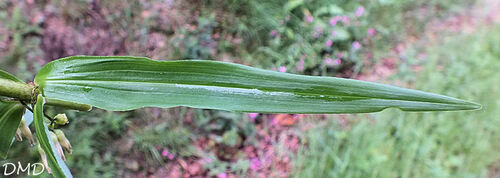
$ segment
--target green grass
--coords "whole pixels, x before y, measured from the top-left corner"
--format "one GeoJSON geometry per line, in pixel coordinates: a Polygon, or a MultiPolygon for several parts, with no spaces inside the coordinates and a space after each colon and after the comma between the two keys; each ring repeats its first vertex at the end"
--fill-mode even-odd
{"type": "Polygon", "coordinates": [[[498,84],[500,64],[500,26],[493,29],[479,31],[470,35],[454,35],[440,38],[441,42],[428,47],[428,61],[423,65],[424,70],[416,75],[416,88],[444,94],[478,102],[484,106],[481,110],[465,112],[413,113],[406,113],[396,110],[388,110],[381,113],[367,116],[375,118],[362,119],[348,129],[342,128],[332,120],[326,125],[311,130],[303,135],[306,143],[297,157],[295,164],[297,177],[485,177],[488,173],[488,167],[494,163],[500,161],[500,125],[499,88],[498,84]]]}

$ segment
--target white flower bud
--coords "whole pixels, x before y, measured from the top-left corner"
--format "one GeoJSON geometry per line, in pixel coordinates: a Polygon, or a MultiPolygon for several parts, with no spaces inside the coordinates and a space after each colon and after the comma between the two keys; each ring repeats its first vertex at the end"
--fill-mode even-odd
{"type": "Polygon", "coordinates": [[[22,136],[22,133],[20,129],[18,128],[15,135],[15,139],[20,142],[23,140],[21,134],[22,136]]]}
{"type": "Polygon", "coordinates": [[[55,133],[51,132],[50,131],[50,136],[55,147],[62,159],[62,160],[66,160],[63,150],[59,142],[55,133]]]}
{"type": "Polygon", "coordinates": [[[48,165],[47,158],[45,153],[41,147],[39,143],[38,146],[38,150],[41,157],[42,162],[45,168],[48,172],[50,174],[52,174],[52,172],[49,166],[48,165]]]}
{"type": "Polygon", "coordinates": [[[54,122],[59,125],[65,125],[69,123],[69,121],[66,115],[67,114],[58,114],[54,117],[55,121],[54,122]]]}
{"type": "Polygon", "coordinates": [[[70,154],[72,153],[72,147],[69,141],[66,137],[62,130],[56,129],[58,130],[54,130],[54,134],[55,133],[60,144],[65,150],[67,152],[70,154]]]}
{"type": "Polygon", "coordinates": [[[28,139],[32,147],[34,144],[34,139],[31,131],[26,123],[26,121],[23,117],[21,122],[19,128],[22,134],[22,136],[23,136],[28,139]]]}

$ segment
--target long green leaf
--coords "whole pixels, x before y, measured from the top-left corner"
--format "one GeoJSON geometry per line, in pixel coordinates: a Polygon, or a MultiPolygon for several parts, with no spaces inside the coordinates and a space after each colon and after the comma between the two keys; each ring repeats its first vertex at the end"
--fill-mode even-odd
{"type": "Polygon", "coordinates": [[[0,137],[0,157],[4,158],[4,160],[7,156],[8,151],[12,143],[12,140],[15,135],[21,120],[24,113],[24,108],[25,107],[20,104],[16,104],[6,103],[0,102],[0,132],[1,130],[0,137]]]}
{"type": "Polygon", "coordinates": [[[45,100],[40,94],[37,99],[37,102],[35,106],[33,115],[34,119],[33,123],[35,128],[37,139],[41,147],[44,151],[47,157],[48,164],[52,171],[53,176],[57,178],[64,177],[68,178],[73,176],[70,171],[58,153],[53,143],[47,126],[44,121],[43,108],[45,100]]]}
{"type": "Polygon", "coordinates": [[[406,111],[434,111],[479,109],[479,105],[450,97],[414,90],[361,81],[329,77],[318,77],[298,75],[269,71],[231,63],[200,60],[168,61],[154,61],[147,58],[133,57],[111,57],[75,56],[54,61],[44,66],[35,79],[45,97],[86,104],[109,110],[129,110],[144,107],[164,107],[187,106],[200,108],[269,113],[359,113],[380,111],[386,108],[393,107],[406,111]]]}
{"type": "MultiPolygon", "coordinates": [[[[20,123],[25,110],[23,106],[18,103],[4,102],[0,100],[0,157],[5,159],[12,143],[12,140],[15,134],[20,123]]],[[[18,82],[23,82],[5,71],[0,70],[0,78],[5,79],[12,80],[18,82]]]]}
{"type": "Polygon", "coordinates": [[[12,75],[5,71],[1,70],[0,71],[0,78],[5,79],[6,79],[18,82],[23,82],[23,81],[12,75]]]}

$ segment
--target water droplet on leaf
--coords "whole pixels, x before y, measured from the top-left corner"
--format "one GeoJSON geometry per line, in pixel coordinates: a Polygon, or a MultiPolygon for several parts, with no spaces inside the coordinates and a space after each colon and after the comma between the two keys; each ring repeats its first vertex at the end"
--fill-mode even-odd
{"type": "Polygon", "coordinates": [[[89,92],[93,89],[90,87],[86,86],[82,89],[86,92],[89,92]]]}

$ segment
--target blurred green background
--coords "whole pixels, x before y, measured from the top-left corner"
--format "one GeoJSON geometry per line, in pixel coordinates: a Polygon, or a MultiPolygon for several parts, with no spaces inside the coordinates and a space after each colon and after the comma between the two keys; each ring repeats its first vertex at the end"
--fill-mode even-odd
{"type": "MultiPolygon", "coordinates": [[[[49,108],[48,114],[67,113],[71,123],[63,129],[75,149],[66,162],[76,177],[362,177],[500,177],[500,96],[498,83],[500,79],[500,2],[493,0],[286,0],[210,0],[206,1],[188,0],[183,1],[167,0],[110,1],[100,0],[19,0],[0,1],[0,67],[29,82],[44,64],[59,58],[74,55],[122,55],[145,56],[158,60],[201,59],[233,62],[266,69],[298,74],[343,77],[389,84],[443,94],[483,104],[482,110],[464,112],[406,113],[394,109],[372,114],[330,115],[305,115],[238,113],[180,107],[167,109],[149,108],[128,112],[109,112],[97,109],[87,113],[49,108]]],[[[38,151],[25,141],[14,143],[7,160],[0,160],[0,166],[7,162],[40,162],[38,151]]]]}

